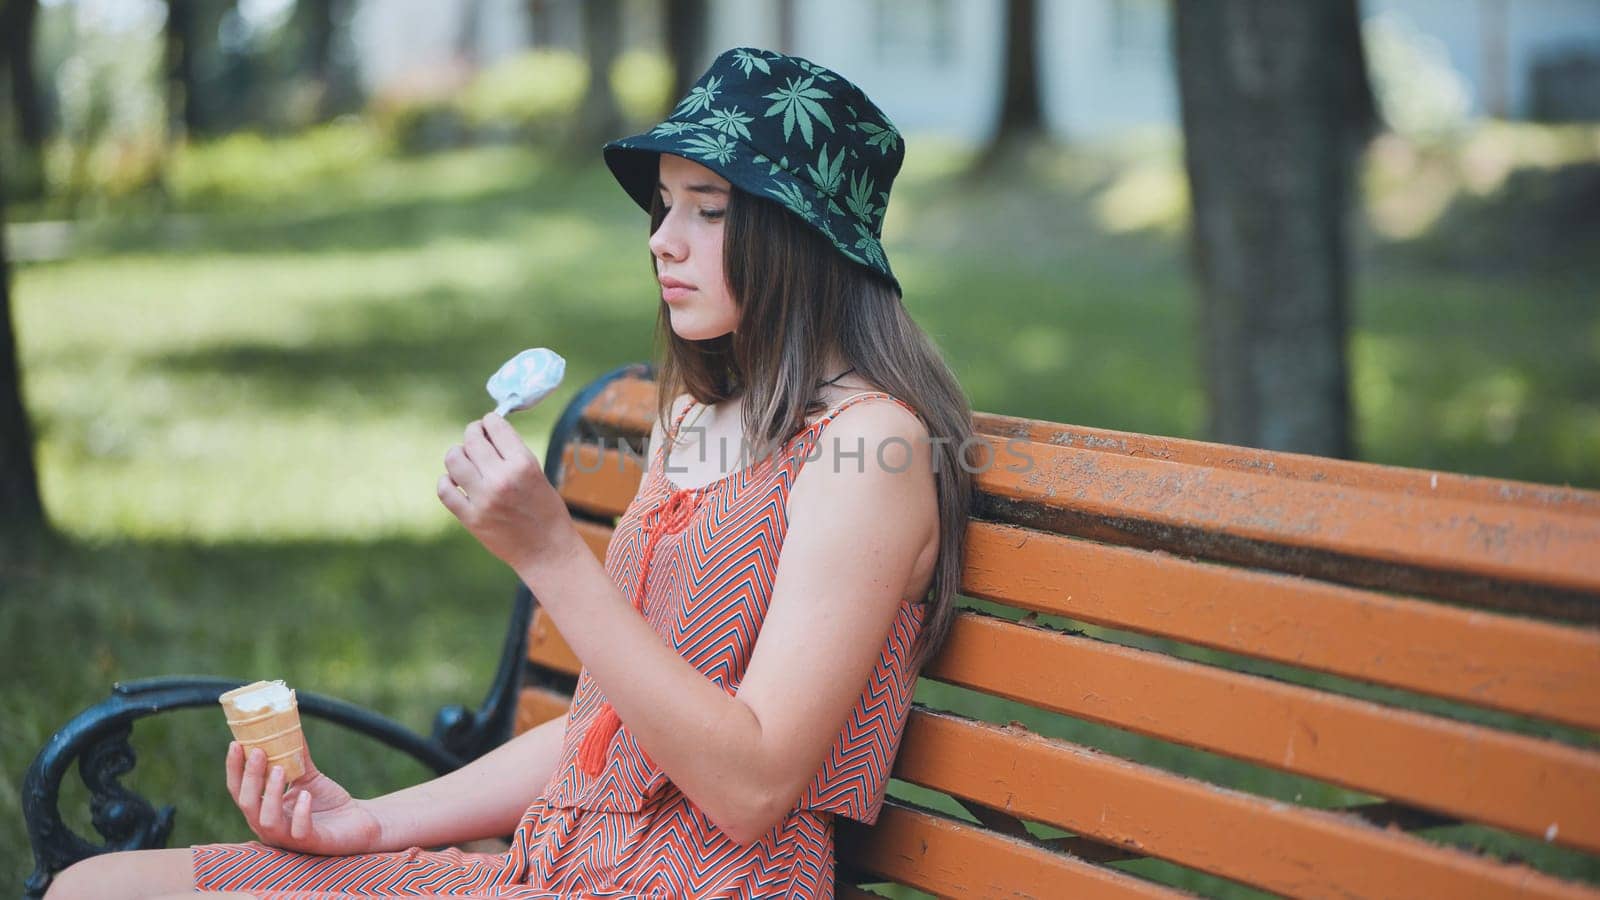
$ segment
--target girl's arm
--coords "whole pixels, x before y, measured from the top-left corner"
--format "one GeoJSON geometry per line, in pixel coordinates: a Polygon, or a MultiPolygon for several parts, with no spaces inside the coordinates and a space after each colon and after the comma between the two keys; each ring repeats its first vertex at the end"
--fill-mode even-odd
{"type": "Polygon", "coordinates": [[[381,824],[381,834],[373,852],[404,850],[413,846],[433,847],[513,833],[529,804],[543,793],[559,761],[567,716],[562,714],[497,747],[466,766],[426,782],[364,802],[381,824]]]}
{"type": "MultiPolygon", "coordinates": [[[[826,434],[847,452],[865,446],[855,465],[826,452],[803,468],[789,496],[787,532],[766,617],[738,694],[729,695],[679,655],[649,626],[574,532],[561,551],[516,561],[513,566],[545,606],[561,633],[650,758],[728,836],[745,845],[759,839],[787,814],[821,765],[874,667],[921,551],[937,526],[936,491],[927,431],[909,412],[886,405],[864,405],[837,417],[826,434]]],[[[484,420],[498,446],[511,443],[503,422],[484,420]]]]}

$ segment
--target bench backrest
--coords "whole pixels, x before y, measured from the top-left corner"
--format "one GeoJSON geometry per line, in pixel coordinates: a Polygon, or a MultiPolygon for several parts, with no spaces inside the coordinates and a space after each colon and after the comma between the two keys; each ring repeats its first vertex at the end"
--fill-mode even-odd
{"type": "MultiPolygon", "coordinates": [[[[1235,883],[1286,896],[1598,896],[1600,815],[1600,493],[978,414],[974,423],[994,448],[969,533],[961,614],[924,676],[893,772],[898,783],[876,826],[838,821],[839,896],[865,896],[855,885],[897,882],[945,897],[1227,894],[1235,883]]],[[[636,493],[655,404],[648,366],[614,372],[575,397],[551,441],[554,481],[595,553],[603,558],[612,523],[636,493]]],[[[565,712],[580,664],[546,616],[534,611],[517,731],[565,712]]]]}

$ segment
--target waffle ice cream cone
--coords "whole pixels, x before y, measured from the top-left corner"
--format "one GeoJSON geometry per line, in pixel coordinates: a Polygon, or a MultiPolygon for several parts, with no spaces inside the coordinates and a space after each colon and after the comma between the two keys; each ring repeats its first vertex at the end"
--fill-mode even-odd
{"type": "Polygon", "coordinates": [[[234,736],[246,749],[261,747],[267,755],[267,771],[270,775],[272,765],[282,765],[286,785],[305,774],[301,755],[305,744],[294,691],[279,681],[258,681],[223,693],[218,699],[226,714],[228,724],[234,736]]]}

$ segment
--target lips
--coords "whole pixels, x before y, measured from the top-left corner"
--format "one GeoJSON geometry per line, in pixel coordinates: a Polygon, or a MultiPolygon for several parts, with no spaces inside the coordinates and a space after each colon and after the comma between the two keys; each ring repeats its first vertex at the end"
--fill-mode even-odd
{"type": "Polygon", "coordinates": [[[672,302],[683,298],[693,291],[694,287],[686,282],[674,278],[662,276],[658,279],[662,287],[662,298],[664,302],[672,302]]]}

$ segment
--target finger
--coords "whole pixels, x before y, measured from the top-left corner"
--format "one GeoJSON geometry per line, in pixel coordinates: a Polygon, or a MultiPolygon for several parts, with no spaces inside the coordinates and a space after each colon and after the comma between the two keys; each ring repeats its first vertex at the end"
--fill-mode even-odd
{"type": "Polygon", "coordinates": [[[475,463],[467,457],[461,445],[454,445],[447,452],[444,458],[445,469],[455,483],[470,492],[482,481],[482,473],[475,463]]]}
{"type": "Polygon", "coordinates": [[[258,748],[249,748],[239,792],[235,800],[248,821],[252,823],[257,822],[257,813],[259,809],[266,762],[266,752],[258,748]]]}
{"type": "Polygon", "coordinates": [[[482,470],[503,459],[503,454],[486,434],[483,420],[475,420],[465,428],[464,449],[468,455],[482,470]]]}
{"type": "Polygon", "coordinates": [[[443,505],[459,518],[463,517],[469,506],[469,502],[448,475],[441,475],[436,486],[436,493],[443,505]]]}
{"type": "Polygon", "coordinates": [[[264,830],[274,830],[280,826],[283,812],[284,777],[281,765],[274,765],[267,779],[260,805],[259,823],[264,830]]]}
{"type": "Polygon", "coordinates": [[[227,750],[225,767],[227,788],[231,798],[238,798],[243,777],[244,755],[242,744],[237,741],[231,741],[227,750]]]}
{"type": "Polygon", "coordinates": [[[309,791],[301,790],[296,797],[292,815],[290,830],[291,836],[298,840],[303,840],[309,837],[311,828],[310,812],[311,808],[309,791]]]}
{"type": "Polygon", "coordinates": [[[491,411],[480,420],[487,436],[504,459],[515,461],[529,461],[534,459],[533,454],[514,427],[502,416],[491,411]]]}

